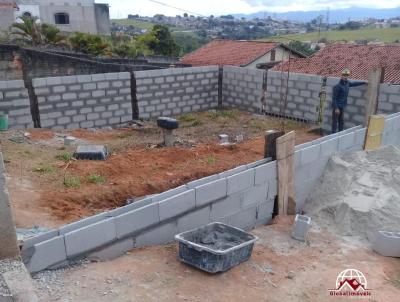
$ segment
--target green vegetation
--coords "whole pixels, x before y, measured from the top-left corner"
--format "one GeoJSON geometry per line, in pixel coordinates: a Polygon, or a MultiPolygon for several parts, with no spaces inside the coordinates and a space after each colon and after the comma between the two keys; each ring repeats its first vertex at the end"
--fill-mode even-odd
{"type": "Polygon", "coordinates": [[[327,32],[322,32],[318,36],[318,32],[314,32],[302,34],[285,35],[276,37],[263,39],[265,41],[274,41],[287,42],[291,40],[308,41],[318,41],[318,39],[325,39],[329,42],[336,41],[345,41],[366,40],[371,41],[377,39],[383,42],[388,43],[398,42],[400,38],[400,28],[385,28],[381,29],[371,28],[363,28],[365,29],[351,30],[335,30],[327,32]]]}
{"type": "Polygon", "coordinates": [[[137,37],[137,40],[147,46],[153,53],[157,55],[170,56],[178,56],[180,50],[167,26],[161,25],[155,25],[149,33],[145,35],[137,37]]]}
{"type": "Polygon", "coordinates": [[[132,19],[112,19],[111,22],[119,25],[126,26],[132,26],[139,29],[144,29],[151,30],[152,28],[155,24],[150,22],[143,21],[132,19]]]}
{"type": "Polygon", "coordinates": [[[178,118],[180,122],[184,123],[183,127],[194,127],[202,125],[202,121],[199,118],[199,117],[194,114],[190,113],[189,113],[181,115],[179,118],[178,118]]]}
{"type": "Polygon", "coordinates": [[[216,162],[216,158],[214,156],[210,155],[209,155],[207,159],[207,163],[211,165],[215,164],[216,162]]]}
{"type": "Polygon", "coordinates": [[[71,175],[65,175],[63,183],[66,188],[71,188],[75,189],[79,188],[81,184],[80,179],[79,177],[71,175]]]}
{"type": "Polygon", "coordinates": [[[208,117],[213,120],[220,119],[218,118],[229,119],[234,119],[238,117],[239,112],[236,110],[215,110],[217,111],[212,111],[208,112],[208,117]]]}
{"type": "Polygon", "coordinates": [[[309,44],[303,42],[297,41],[293,41],[289,42],[289,47],[302,53],[309,56],[316,52],[314,51],[316,50],[311,49],[309,45],[309,44]]]}
{"type": "Polygon", "coordinates": [[[55,172],[55,168],[47,163],[40,163],[40,164],[36,166],[33,170],[35,172],[37,172],[41,174],[47,174],[55,172]]]}
{"type": "Polygon", "coordinates": [[[73,156],[71,153],[67,152],[63,152],[63,153],[57,155],[56,158],[58,160],[67,162],[71,160],[72,160],[73,156]]]}
{"type": "Polygon", "coordinates": [[[88,182],[95,184],[104,184],[106,182],[106,178],[100,175],[96,174],[92,174],[88,176],[88,182]]]}
{"type": "Polygon", "coordinates": [[[172,32],[172,34],[176,42],[179,46],[180,47],[180,51],[179,55],[182,56],[186,54],[194,51],[206,44],[210,41],[210,39],[203,35],[203,36],[195,32],[181,32],[175,31],[177,32],[172,32]]]}

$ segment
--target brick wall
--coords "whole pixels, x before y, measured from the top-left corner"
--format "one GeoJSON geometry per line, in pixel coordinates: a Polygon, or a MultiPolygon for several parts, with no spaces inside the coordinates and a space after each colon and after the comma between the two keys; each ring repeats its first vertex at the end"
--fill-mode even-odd
{"type": "Polygon", "coordinates": [[[10,81],[0,81],[0,113],[8,114],[9,129],[18,129],[31,128],[33,127],[33,123],[30,110],[30,102],[27,89],[24,86],[24,81],[20,80],[14,80],[10,81]]]}
{"type": "Polygon", "coordinates": [[[63,129],[85,128],[117,125],[132,119],[130,73],[126,72],[114,73],[84,75],[61,77],[53,77],[33,79],[33,84],[38,101],[41,124],[42,128],[63,129]]]}
{"type": "Polygon", "coordinates": [[[209,67],[182,68],[146,71],[139,71],[134,73],[137,81],[137,95],[140,117],[144,118],[174,115],[218,107],[218,66],[207,66],[209,67]]]}

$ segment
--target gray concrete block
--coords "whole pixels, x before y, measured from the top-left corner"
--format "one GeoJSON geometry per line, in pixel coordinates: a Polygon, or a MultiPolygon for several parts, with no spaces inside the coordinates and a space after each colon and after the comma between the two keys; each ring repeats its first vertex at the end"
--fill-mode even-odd
{"type": "Polygon", "coordinates": [[[34,88],[40,87],[44,87],[47,86],[46,78],[36,78],[32,79],[32,84],[34,88]]]}
{"type": "Polygon", "coordinates": [[[192,189],[159,202],[159,207],[160,221],[162,221],[171,218],[195,208],[195,190],[192,189]]]}
{"type": "Polygon", "coordinates": [[[121,72],[119,73],[118,74],[118,78],[121,80],[130,80],[131,77],[129,72],[121,72]]]}
{"type": "Polygon", "coordinates": [[[93,74],[91,75],[91,79],[94,83],[95,82],[105,81],[106,79],[106,78],[105,74],[93,74]]]}
{"type": "Polygon", "coordinates": [[[246,165],[243,165],[223,172],[219,174],[220,178],[231,176],[233,175],[241,172],[247,170],[247,169],[246,165]]]}
{"type": "Polygon", "coordinates": [[[322,156],[327,156],[329,157],[335,153],[338,152],[339,148],[339,139],[337,138],[333,138],[321,143],[320,150],[321,157],[322,156]]]}
{"type": "Polygon", "coordinates": [[[70,258],[77,256],[107,244],[113,241],[117,238],[115,222],[114,218],[108,218],[108,219],[101,221],[65,234],[65,242],[67,257],[70,258]]]}
{"type": "Polygon", "coordinates": [[[119,73],[105,73],[106,80],[112,81],[113,80],[118,80],[119,78],[119,73]]]}
{"type": "Polygon", "coordinates": [[[400,257],[400,232],[399,232],[378,231],[375,238],[373,245],[373,250],[383,256],[390,257],[400,257]]]}
{"type": "Polygon", "coordinates": [[[278,162],[275,161],[259,166],[254,169],[255,171],[255,185],[257,185],[262,184],[267,182],[271,179],[273,178],[277,178],[277,163],[278,162]]]}
{"type": "Polygon", "coordinates": [[[248,169],[255,168],[259,166],[263,165],[272,161],[272,159],[270,158],[266,158],[259,160],[252,163],[246,165],[247,170],[248,169]]]}
{"type": "Polygon", "coordinates": [[[215,200],[217,200],[227,196],[227,179],[226,178],[222,179],[221,179],[196,187],[195,191],[196,193],[196,207],[199,207],[215,200]]]}
{"type": "Polygon", "coordinates": [[[103,220],[107,218],[106,217],[105,213],[107,212],[103,212],[96,215],[85,218],[60,227],[57,232],[61,235],[65,234],[84,227],[103,220]]]}
{"type": "Polygon", "coordinates": [[[308,231],[311,225],[311,218],[307,216],[297,214],[295,218],[295,222],[292,229],[292,233],[291,235],[294,239],[305,242],[307,238],[308,231]]]}
{"type": "Polygon", "coordinates": [[[245,230],[249,230],[255,227],[257,222],[257,206],[253,206],[253,207],[248,208],[237,213],[233,215],[228,218],[228,224],[235,227],[245,230]]]}
{"type": "Polygon", "coordinates": [[[211,208],[210,219],[211,222],[220,221],[219,219],[225,218],[230,216],[242,210],[243,193],[236,193],[236,194],[229,196],[226,198],[220,201],[211,204],[211,208]]]}
{"type": "Polygon", "coordinates": [[[112,243],[112,244],[91,253],[87,256],[87,259],[97,261],[109,261],[117,258],[124,255],[127,252],[133,249],[135,243],[134,238],[128,238],[123,240],[122,240],[112,243]]]}
{"type": "Polygon", "coordinates": [[[58,236],[59,234],[58,230],[52,230],[41,234],[37,236],[31,237],[23,241],[22,248],[21,250],[23,251],[29,248],[34,246],[34,245],[44,241],[46,241],[53,238],[58,236]]]}
{"type": "Polygon", "coordinates": [[[264,183],[251,188],[250,189],[243,192],[243,195],[242,208],[247,208],[256,204],[266,201],[268,197],[268,188],[269,184],[268,183],[264,183]]]}
{"type": "Polygon", "coordinates": [[[48,77],[47,79],[46,77],[46,82],[47,86],[61,85],[62,84],[61,79],[63,77],[48,77]]]}
{"type": "Polygon", "coordinates": [[[179,233],[194,229],[208,224],[210,221],[210,205],[199,210],[194,211],[187,214],[181,217],[177,220],[177,224],[178,230],[179,233]]]}
{"type": "Polygon", "coordinates": [[[80,83],[88,83],[92,81],[92,75],[78,75],[77,78],[77,82],[80,83]]]}
{"type": "Polygon", "coordinates": [[[274,207],[274,199],[270,199],[257,205],[257,220],[256,224],[259,225],[267,224],[272,218],[273,211],[274,207]]]}
{"type": "Polygon", "coordinates": [[[152,199],[154,202],[163,200],[169,198],[187,191],[188,190],[187,186],[183,185],[178,187],[177,187],[164,192],[158,194],[152,197],[152,199]]]}
{"type": "Polygon", "coordinates": [[[38,272],[47,268],[50,266],[65,260],[67,259],[65,246],[64,241],[64,236],[58,236],[53,238],[46,241],[41,242],[33,246],[33,254],[29,261],[26,265],[27,269],[32,273],[38,272]]]}
{"type": "Polygon", "coordinates": [[[355,135],[355,142],[357,146],[363,146],[365,141],[366,132],[366,128],[362,128],[364,129],[360,129],[356,130],[355,135]]]}
{"type": "Polygon", "coordinates": [[[301,165],[305,165],[313,162],[317,160],[320,154],[320,145],[318,144],[319,145],[315,145],[302,149],[301,152],[301,165]]]}
{"type": "Polygon", "coordinates": [[[236,174],[227,178],[228,181],[227,186],[227,194],[230,195],[240,191],[243,191],[255,185],[255,169],[249,169],[249,170],[236,174]]]}
{"type": "Polygon", "coordinates": [[[174,237],[178,232],[176,221],[166,224],[162,224],[148,231],[142,233],[137,236],[135,240],[135,247],[139,247],[157,245],[169,243],[174,241],[174,237]]]}
{"type": "Polygon", "coordinates": [[[135,209],[119,216],[115,217],[115,221],[117,236],[120,239],[128,235],[138,231],[146,228],[152,225],[159,223],[160,219],[159,212],[159,207],[158,203],[154,203],[135,209]]]}
{"type": "Polygon", "coordinates": [[[339,137],[339,151],[344,151],[352,148],[355,144],[355,134],[356,133],[352,132],[350,133],[349,133],[339,137]]]}

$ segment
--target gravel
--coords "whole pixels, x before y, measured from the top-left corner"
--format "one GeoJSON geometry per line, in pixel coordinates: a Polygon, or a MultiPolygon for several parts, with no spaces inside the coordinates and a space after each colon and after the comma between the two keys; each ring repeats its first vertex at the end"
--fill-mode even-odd
{"type": "Polygon", "coordinates": [[[3,274],[10,271],[24,271],[24,264],[19,260],[21,259],[3,259],[5,260],[0,260],[0,297],[10,297],[11,295],[9,290],[3,278],[3,274]]]}

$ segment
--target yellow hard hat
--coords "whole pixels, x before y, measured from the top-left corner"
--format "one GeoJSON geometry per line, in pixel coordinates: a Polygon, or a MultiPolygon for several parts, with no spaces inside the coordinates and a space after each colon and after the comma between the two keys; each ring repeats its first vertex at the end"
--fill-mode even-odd
{"type": "Polygon", "coordinates": [[[351,73],[349,69],[347,68],[346,68],[342,71],[342,75],[349,76],[351,73]]]}

